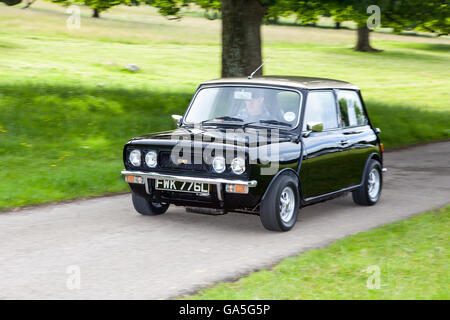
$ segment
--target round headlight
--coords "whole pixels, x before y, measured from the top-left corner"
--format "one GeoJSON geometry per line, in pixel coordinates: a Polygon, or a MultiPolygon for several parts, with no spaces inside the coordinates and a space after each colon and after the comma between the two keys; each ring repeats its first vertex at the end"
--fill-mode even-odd
{"type": "Polygon", "coordinates": [[[226,168],[225,161],[226,160],[222,157],[215,157],[212,162],[213,168],[215,172],[220,173],[224,172],[226,168]]]}
{"type": "Polygon", "coordinates": [[[242,158],[239,157],[234,159],[233,160],[231,164],[232,171],[236,174],[242,174],[245,170],[245,160],[242,158]]]}
{"type": "Polygon", "coordinates": [[[152,168],[156,167],[157,163],[157,153],[154,151],[150,151],[146,154],[145,159],[145,161],[148,167],[152,168]]]}
{"type": "Polygon", "coordinates": [[[129,156],[129,160],[132,165],[137,167],[141,165],[141,154],[140,150],[134,150],[132,151],[131,151],[129,156]]]}

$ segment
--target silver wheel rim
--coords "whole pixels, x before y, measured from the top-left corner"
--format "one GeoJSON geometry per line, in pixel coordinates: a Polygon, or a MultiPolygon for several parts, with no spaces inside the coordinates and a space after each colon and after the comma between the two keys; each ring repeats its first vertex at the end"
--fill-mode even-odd
{"type": "Polygon", "coordinates": [[[374,168],[370,171],[368,179],[368,193],[369,197],[372,201],[376,201],[377,200],[380,189],[380,175],[379,171],[375,168],[374,168]]]}
{"type": "Polygon", "coordinates": [[[282,221],[286,223],[290,222],[294,214],[295,206],[295,198],[293,190],[289,187],[285,187],[282,191],[280,197],[280,216],[282,221]]]}

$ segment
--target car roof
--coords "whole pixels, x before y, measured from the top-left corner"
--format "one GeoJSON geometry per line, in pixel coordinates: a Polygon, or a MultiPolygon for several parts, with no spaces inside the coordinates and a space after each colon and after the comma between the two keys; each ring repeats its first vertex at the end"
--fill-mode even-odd
{"type": "Polygon", "coordinates": [[[230,84],[259,85],[290,87],[304,89],[346,89],[359,90],[358,87],[350,83],[343,81],[324,78],[294,76],[256,76],[251,79],[245,77],[233,78],[223,78],[206,81],[201,85],[230,84]]]}

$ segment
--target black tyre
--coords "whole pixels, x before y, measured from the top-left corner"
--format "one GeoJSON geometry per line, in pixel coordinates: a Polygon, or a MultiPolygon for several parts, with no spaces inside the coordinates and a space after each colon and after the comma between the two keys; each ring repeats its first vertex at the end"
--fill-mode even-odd
{"type": "Polygon", "coordinates": [[[150,215],[150,216],[162,214],[166,212],[169,206],[169,204],[164,203],[152,202],[148,200],[141,196],[132,193],[132,200],[134,207],[136,211],[143,215],[150,215]]]}
{"type": "Polygon", "coordinates": [[[273,182],[261,203],[260,210],[260,220],[265,228],[272,231],[288,231],[295,225],[299,210],[299,200],[298,183],[297,178],[292,175],[286,174],[282,174],[273,182]]]}
{"type": "Polygon", "coordinates": [[[352,196],[355,203],[360,205],[369,206],[373,205],[377,203],[380,197],[382,188],[382,168],[380,163],[376,160],[370,160],[367,166],[361,187],[359,189],[352,192],[352,196]]]}

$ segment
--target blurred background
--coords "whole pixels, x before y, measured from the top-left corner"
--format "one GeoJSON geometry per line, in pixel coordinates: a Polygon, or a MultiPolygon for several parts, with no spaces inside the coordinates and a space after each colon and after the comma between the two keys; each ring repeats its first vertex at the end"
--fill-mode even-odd
{"type": "Polygon", "coordinates": [[[229,4],[224,8],[219,1],[81,1],[7,0],[0,3],[0,209],[95,195],[127,191],[127,186],[119,175],[122,168],[122,148],[128,139],[144,133],[169,129],[175,126],[170,114],[183,114],[196,88],[201,82],[224,75],[243,75],[265,58],[272,57],[264,67],[264,75],[294,75],[333,78],[351,82],[360,87],[373,123],[382,130],[382,138],[387,149],[450,138],[450,39],[448,35],[448,6],[438,1],[425,1],[429,8],[425,10],[420,1],[397,1],[402,7],[382,7],[393,1],[370,1],[381,6],[380,25],[369,33],[365,22],[375,11],[367,13],[368,2],[358,1],[262,1],[265,10],[251,8],[245,12],[229,4]],[[250,39],[258,50],[249,53],[231,46],[243,30],[250,30],[250,39]],[[237,64],[231,58],[235,55],[243,55],[237,64]],[[238,17],[237,23],[229,17],[238,17]]]}

